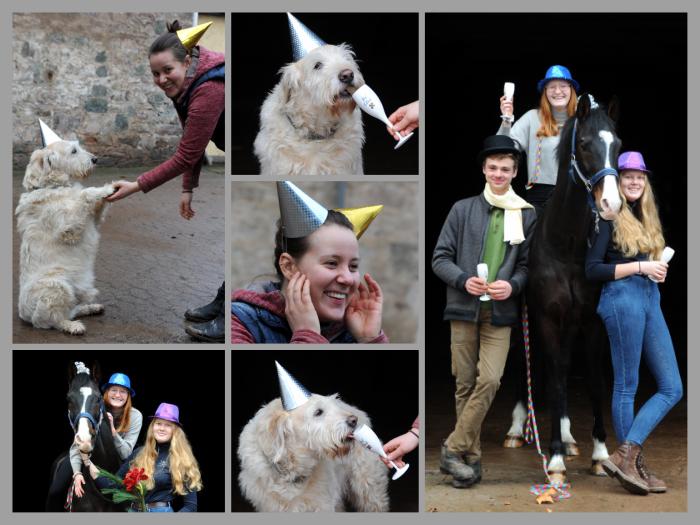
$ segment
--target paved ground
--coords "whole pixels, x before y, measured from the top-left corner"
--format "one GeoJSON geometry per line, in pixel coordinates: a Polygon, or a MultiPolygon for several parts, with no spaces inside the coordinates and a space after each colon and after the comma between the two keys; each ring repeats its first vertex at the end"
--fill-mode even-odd
{"type": "MultiPolygon", "coordinates": [[[[541,462],[533,444],[520,449],[505,449],[500,446],[510,424],[511,396],[501,390],[487,418],[482,436],[483,481],[470,489],[455,489],[450,484],[451,478],[440,473],[439,468],[440,443],[450,432],[454,423],[452,391],[443,385],[430,387],[426,401],[427,424],[426,459],[426,511],[434,512],[686,512],[688,508],[687,491],[687,425],[685,400],[676,406],[645,443],[645,456],[653,470],[667,483],[669,490],[666,494],[651,494],[647,496],[636,496],[628,493],[614,480],[607,477],[595,477],[588,474],[592,446],[590,440],[590,410],[581,381],[573,386],[572,407],[572,432],[581,449],[581,455],[567,460],[568,479],[571,483],[571,498],[554,504],[537,504],[529,489],[533,483],[544,483],[544,475],[541,462]]],[[[543,414],[538,419],[539,431],[547,447],[549,432],[548,417],[543,414]]],[[[612,452],[615,441],[608,413],[606,423],[608,451],[612,452]]],[[[649,395],[643,394],[639,399],[646,399],[649,395]]]]}
{"type": "MultiPolygon", "coordinates": [[[[100,291],[98,301],[105,305],[105,315],[85,318],[87,333],[83,336],[69,336],[54,330],[36,329],[19,319],[16,312],[18,288],[18,235],[13,235],[13,302],[14,306],[13,341],[19,343],[187,343],[194,341],[184,332],[185,322],[182,314],[189,307],[207,303],[212,299],[224,277],[225,249],[224,235],[225,221],[223,164],[203,168],[199,188],[195,190],[192,208],[198,213],[191,221],[184,221],[178,214],[180,180],[173,180],[147,194],[137,194],[113,204],[102,227],[102,237],[96,265],[96,286],[100,291]]],[[[84,185],[99,185],[121,178],[131,180],[144,171],[135,168],[130,170],[97,169],[84,185]]],[[[13,200],[15,207],[22,189],[21,184],[23,172],[15,172],[13,183],[13,200]]]]}

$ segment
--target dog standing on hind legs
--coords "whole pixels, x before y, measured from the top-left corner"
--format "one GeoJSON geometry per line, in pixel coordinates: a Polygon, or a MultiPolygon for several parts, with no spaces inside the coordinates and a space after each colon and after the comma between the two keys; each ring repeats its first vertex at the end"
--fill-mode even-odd
{"type": "Polygon", "coordinates": [[[88,177],[98,159],[75,142],[62,140],[48,129],[53,139],[45,147],[32,153],[23,181],[24,192],[15,211],[18,232],[21,238],[19,261],[20,276],[18,309],[20,318],[38,328],[57,329],[72,335],[85,334],[85,325],[75,318],[103,313],[104,305],[93,303],[98,291],[94,286],[94,265],[99,242],[99,228],[108,205],[103,199],[114,192],[111,183],[100,187],[83,188],[77,181],[88,177]]]}

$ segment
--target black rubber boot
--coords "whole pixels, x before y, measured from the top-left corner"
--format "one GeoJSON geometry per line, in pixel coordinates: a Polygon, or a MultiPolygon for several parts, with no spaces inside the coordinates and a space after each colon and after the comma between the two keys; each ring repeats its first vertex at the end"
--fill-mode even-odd
{"type": "Polygon", "coordinates": [[[225,343],[225,337],[224,333],[225,329],[225,318],[222,311],[216,318],[204,323],[200,323],[187,326],[185,330],[189,335],[198,340],[206,342],[217,343],[225,343]]]}
{"type": "Polygon", "coordinates": [[[184,315],[186,320],[200,323],[213,320],[221,313],[223,312],[224,304],[225,283],[222,283],[214,300],[208,304],[197,308],[187,310],[184,315]]]}

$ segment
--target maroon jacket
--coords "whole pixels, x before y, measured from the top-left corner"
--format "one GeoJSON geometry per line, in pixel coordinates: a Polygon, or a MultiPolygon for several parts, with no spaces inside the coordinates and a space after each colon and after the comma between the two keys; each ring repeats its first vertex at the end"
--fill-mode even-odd
{"type": "MultiPolygon", "coordinates": [[[[243,302],[263,309],[283,319],[285,318],[285,299],[280,290],[264,291],[256,287],[252,289],[243,289],[235,290],[232,295],[232,302],[243,302]]],[[[289,343],[296,344],[329,344],[337,335],[346,330],[342,322],[323,324],[321,334],[308,330],[299,330],[294,332],[289,343]]],[[[256,343],[252,335],[245,326],[236,316],[231,314],[231,342],[237,344],[256,343]]],[[[382,332],[370,343],[389,343],[388,337],[382,332]]]]}
{"type": "MultiPolygon", "coordinates": [[[[182,184],[183,190],[191,190],[197,186],[204,152],[214,132],[221,114],[225,108],[225,87],[223,82],[209,81],[203,83],[194,90],[190,96],[186,121],[181,119],[183,134],[176,152],[172,157],[155,168],[139,176],[137,180],[141,189],[145,193],[183,173],[182,184]]],[[[209,70],[225,62],[225,54],[199,47],[199,57],[194,75],[186,78],[180,98],[183,98],[190,84],[209,70]]]]}

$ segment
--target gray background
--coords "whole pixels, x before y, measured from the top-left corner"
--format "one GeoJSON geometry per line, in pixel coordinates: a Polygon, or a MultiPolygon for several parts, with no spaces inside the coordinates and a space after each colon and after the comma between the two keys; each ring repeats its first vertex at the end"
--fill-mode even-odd
{"type": "MultiPolygon", "coordinates": [[[[525,3],[509,0],[498,2],[467,2],[435,0],[428,4],[414,0],[405,0],[400,3],[383,0],[357,0],[351,4],[332,6],[326,1],[317,0],[301,1],[240,2],[236,5],[229,1],[205,0],[195,7],[212,11],[332,11],[442,11],[490,12],[495,11],[569,11],[573,10],[598,11],[689,11],[689,91],[694,94],[698,87],[698,38],[697,3],[692,4],[689,0],[659,2],[645,1],[630,2],[590,1],[584,5],[567,6],[558,1],[535,0],[525,3]]],[[[21,345],[11,345],[11,327],[12,306],[7,298],[11,297],[12,262],[10,249],[12,216],[11,191],[2,192],[3,224],[0,233],[5,248],[2,263],[4,277],[0,283],[0,291],[5,299],[0,317],[4,353],[0,364],[3,385],[2,418],[5,423],[11,421],[10,409],[14,382],[27,381],[27,388],[40,388],[31,382],[31,370],[12,377],[11,359],[12,351],[28,351],[21,345]]],[[[4,44],[0,53],[0,69],[8,80],[0,83],[0,93],[5,101],[0,114],[3,151],[7,173],[11,172],[12,144],[14,135],[11,116],[11,36],[12,11],[75,11],[85,4],[63,0],[13,2],[3,3],[0,30],[4,44]]],[[[14,454],[10,440],[10,425],[6,423],[5,429],[0,435],[1,443],[0,465],[3,518],[11,523],[72,523],[76,520],[94,520],[92,516],[22,515],[11,513],[11,490],[27,490],[28,487],[12,487],[12,460],[24,463],[31,452],[16,446],[14,454]]],[[[464,523],[474,519],[483,522],[518,522],[539,523],[541,518],[534,513],[526,515],[487,514],[475,516],[423,514],[395,516],[394,515],[372,516],[372,522],[415,523],[464,523]]],[[[697,510],[692,497],[700,494],[695,484],[697,461],[695,454],[690,454],[689,480],[690,500],[688,513],[662,516],[629,514],[603,517],[607,521],[631,523],[664,520],[688,522],[697,510]]],[[[179,516],[187,522],[229,523],[233,520],[246,522],[277,523],[281,517],[269,515],[222,515],[179,516]]],[[[151,0],[147,5],[149,11],[190,11],[192,2],[151,0]]],[[[698,312],[697,294],[700,290],[697,274],[690,272],[688,285],[690,290],[689,315],[695,320],[698,312]]],[[[421,154],[419,186],[421,203],[424,198],[424,145],[423,134],[427,131],[425,115],[418,136],[421,154]]],[[[136,11],[145,7],[143,2],[125,0],[98,10],[106,11],[136,11]]],[[[50,433],[50,429],[41,429],[40,407],[30,407],[27,423],[29,430],[50,433]]],[[[284,516],[286,523],[328,522],[328,516],[304,516],[284,516]]],[[[420,49],[421,93],[424,88],[424,18],[420,16],[420,49]]],[[[418,343],[420,358],[419,377],[423,377],[426,340],[421,326],[418,343]]],[[[420,225],[421,237],[419,259],[421,286],[424,281],[424,255],[423,220],[421,215],[420,225]]],[[[690,123],[698,122],[698,105],[695,97],[688,100],[690,123]]],[[[690,322],[688,340],[691,345],[700,341],[699,325],[690,322]]],[[[691,437],[697,434],[698,419],[694,411],[689,410],[688,430],[691,437]]],[[[400,28],[387,28],[387,38],[400,46],[400,28]]],[[[699,185],[697,178],[692,176],[688,179],[688,195],[696,195],[699,185]]],[[[688,357],[689,375],[698,368],[696,353],[691,351],[688,357]]],[[[689,242],[689,261],[698,261],[698,244],[689,242]]],[[[588,522],[598,517],[580,514],[567,516],[567,520],[588,522]]],[[[123,516],[110,515],[99,518],[102,523],[123,523],[123,516]]],[[[342,514],[332,519],[358,523],[363,517],[342,514]]],[[[698,144],[698,128],[693,125],[689,131],[689,144],[698,144]]],[[[95,347],[136,350],[141,347],[134,345],[103,345],[95,347]]],[[[690,206],[689,221],[692,225],[698,221],[698,206],[690,206]]],[[[455,96],[455,104],[464,105],[467,101],[461,100],[458,92],[448,89],[444,96],[455,96]]],[[[695,404],[697,396],[695,388],[689,388],[689,403],[695,404]]],[[[152,516],[130,516],[137,520],[168,519],[152,516]]],[[[226,411],[230,409],[230,387],[226,387],[226,411]]],[[[495,38],[508,27],[493,27],[495,38]]],[[[435,129],[434,133],[458,132],[458,122],[455,130],[435,129]]],[[[227,449],[230,448],[230,422],[227,422],[227,449]]],[[[231,224],[231,209],[227,204],[227,224],[231,224]]],[[[230,478],[228,458],[222,466],[230,478]]],[[[228,377],[231,358],[227,351],[226,360],[228,377]]],[[[51,345],[57,349],[71,349],[68,345],[51,345]]],[[[230,189],[227,185],[226,203],[230,202],[230,189]]],[[[431,211],[429,203],[423,203],[427,214],[431,211]]],[[[195,347],[190,345],[178,345],[177,349],[195,347]]],[[[230,246],[230,237],[227,230],[226,246],[230,246]]],[[[230,495],[230,484],[224,492],[230,495]]],[[[227,255],[226,268],[231,266],[227,255]]],[[[97,10],[96,3],[88,8],[97,10]]],[[[424,386],[421,378],[420,387],[422,393],[424,386]]],[[[443,173],[430,176],[449,176],[443,173]]],[[[247,177],[234,177],[236,181],[247,177]]],[[[690,234],[694,242],[698,237],[690,234]]],[[[423,305],[420,314],[425,315],[423,305]]]]}

